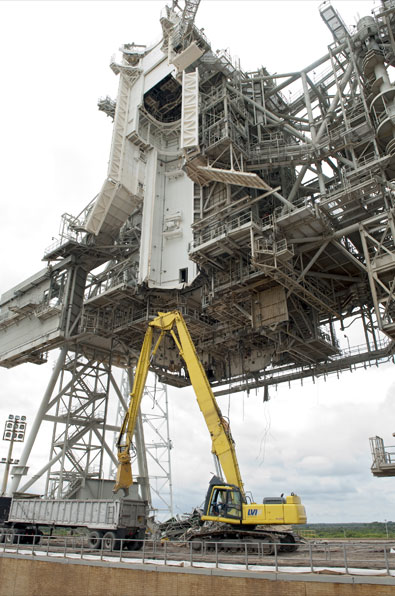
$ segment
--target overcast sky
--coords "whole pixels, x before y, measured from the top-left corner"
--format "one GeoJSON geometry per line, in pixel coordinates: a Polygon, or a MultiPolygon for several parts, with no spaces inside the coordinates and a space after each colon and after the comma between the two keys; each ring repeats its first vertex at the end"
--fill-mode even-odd
{"type": "MultiPolygon", "coordinates": [[[[111,56],[125,42],[148,44],[160,36],[159,14],[164,2],[142,2],[0,2],[0,47],[2,83],[0,98],[1,227],[0,242],[1,267],[0,294],[45,266],[41,261],[44,250],[58,234],[61,213],[77,215],[98,192],[105,177],[111,141],[112,121],[96,109],[97,98],[107,95],[116,98],[117,78],[108,67],[111,56]]],[[[306,506],[309,521],[346,522],[394,519],[395,479],[374,479],[370,472],[369,437],[378,434],[390,445],[395,427],[395,388],[393,363],[315,382],[307,381],[270,389],[270,401],[263,404],[263,390],[221,398],[220,404],[224,414],[229,413],[245,485],[259,503],[262,497],[297,491],[306,506]]],[[[228,48],[231,54],[240,58],[242,69],[253,70],[262,65],[272,72],[296,71],[325,53],[331,38],[318,13],[319,2],[220,1],[202,0],[195,23],[204,29],[214,49],[228,48]]],[[[173,477],[176,512],[183,513],[202,503],[213,466],[208,434],[191,390],[169,389],[173,477]]],[[[45,366],[25,365],[10,370],[0,369],[0,432],[9,413],[25,414],[31,423],[46,386],[56,353],[45,366]]],[[[369,15],[373,1],[333,2],[349,26],[355,24],[355,17],[369,15]]],[[[41,434],[30,463],[32,473],[46,462],[48,447],[48,425],[41,434]]],[[[351,328],[341,342],[356,341],[357,333],[351,328]]],[[[0,456],[6,456],[7,444],[0,442],[0,456]]]]}

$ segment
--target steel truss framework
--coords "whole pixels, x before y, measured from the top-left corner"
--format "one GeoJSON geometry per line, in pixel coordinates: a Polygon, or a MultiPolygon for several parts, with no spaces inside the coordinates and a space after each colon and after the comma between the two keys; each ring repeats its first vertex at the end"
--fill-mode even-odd
{"type": "MultiPolygon", "coordinates": [[[[156,376],[151,376],[144,390],[141,408],[141,421],[144,432],[144,450],[147,462],[150,494],[149,500],[156,519],[163,518],[173,517],[173,498],[171,464],[171,453],[172,445],[170,437],[168,408],[167,387],[156,380],[156,376]]],[[[126,404],[129,398],[130,390],[128,376],[124,370],[122,374],[120,389],[126,404]]],[[[117,409],[116,426],[119,430],[124,417],[125,410],[120,400],[117,409]]],[[[117,463],[112,462],[110,469],[109,478],[115,478],[117,463]]],[[[117,434],[114,434],[113,453],[116,453],[117,434]]],[[[135,441],[135,447],[141,450],[141,441],[135,441]]]]}
{"type": "Polygon", "coordinates": [[[87,361],[76,354],[68,354],[60,375],[58,392],[54,399],[54,414],[51,416],[51,407],[43,419],[54,422],[49,462],[58,462],[59,469],[55,470],[53,465],[48,469],[46,494],[59,498],[75,498],[82,484],[89,478],[100,479],[100,472],[103,466],[104,451],[109,449],[105,437],[105,421],[107,417],[107,410],[110,375],[107,367],[101,363],[87,361]]]}
{"type": "MultiPolygon", "coordinates": [[[[90,498],[108,497],[110,492],[105,480],[105,454],[111,461],[109,479],[114,478],[118,464],[115,445],[130,393],[130,381],[128,371],[124,371],[119,385],[109,364],[88,359],[73,351],[62,350],[60,354],[42,403],[40,412],[29,439],[31,445],[42,421],[53,423],[48,463],[18,490],[25,492],[41,478],[46,476],[45,495],[51,498],[80,498],[83,491],[90,498]],[[108,424],[108,411],[110,391],[117,397],[117,412],[115,424],[108,424]],[[52,390],[57,384],[57,391],[52,390]],[[114,437],[111,445],[109,440],[114,437]]],[[[136,429],[134,446],[138,473],[137,479],[142,497],[146,500],[157,515],[173,516],[173,505],[170,457],[171,443],[169,436],[167,389],[154,378],[152,384],[147,385],[144,392],[143,407],[136,429]],[[147,432],[148,442],[145,437],[144,428],[147,432]]],[[[22,457],[18,466],[14,468],[14,490],[16,490],[27,463],[29,447],[22,457]]]]}
{"type": "MultiPolygon", "coordinates": [[[[20,347],[1,349],[0,364],[8,368],[27,361],[41,363],[49,349],[65,346],[92,362],[131,367],[139,351],[147,321],[159,311],[177,308],[183,312],[202,361],[218,394],[330,374],[391,359],[395,347],[395,257],[394,234],[395,160],[394,87],[386,70],[395,64],[395,1],[384,0],[371,16],[363,17],[352,34],[329,3],[324,3],[319,11],[334,40],[326,54],[298,72],[271,75],[264,67],[245,73],[226,52],[213,52],[202,31],[192,23],[199,3],[191,0],[182,8],[175,2],[162,13],[162,61],[167,57],[168,74],[145,93],[138,106],[133,98],[151,51],[144,46],[124,45],[122,63],[110,65],[120,79],[118,100],[101,105],[115,121],[108,176],[98,196],[76,217],[65,215],[59,241],[45,252],[49,270],[3,297],[0,327],[9,338],[28,321],[39,319],[44,328],[56,317],[57,326],[20,347]],[[166,199],[151,184],[159,172],[170,183],[189,176],[193,217],[189,259],[197,265],[198,275],[191,281],[184,267],[171,288],[141,277],[148,246],[146,224],[149,201],[166,199]],[[357,349],[341,350],[335,333],[356,318],[359,322],[365,343],[357,349]],[[133,111],[134,130],[127,129],[133,111]],[[135,169],[127,180],[123,172],[135,169]]],[[[190,383],[173,344],[167,342],[151,365],[162,381],[179,387],[190,383]]],[[[183,212],[174,212],[155,230],[164,252],[170,241],[186,232],[183,212]]],[[[89,404],[93,425],[100,401],[89,393],[82,401],[77,392],[66,406],[84,411],[83,403],[89,404]]],[[[93,453],[79,466],[87,473],[93,453]]],[[[54,437],[61,447],[62,437],[55,429],[54,437]]]]}
{"type": "Polygon", "coordinates": [[[24,493],[41,478],[46,476],[45,493],[48,497],[63,498],[79,498],[82,490],[91,498],[101,498],[108,495],[103,482],[105,478],[103,474],[105,453],[111,460],[113,465],[117,465],[117,460],[108,440],[120,426],[107,424],[110,389],[115,394],[124,408],[127,403],[114,377],[110,364],[96,360],[89,360],[77,352],[69,350],[65,346],[61,351],[54,369],[19,465],[13,471],[14,475],[12,493],[18,489],[24,493]],[[22,476],[26,474],[26,466],[31,448],[43,421],[53,423],[48,463],[22,486],[18,486],[22,476]]]}
{"type": "Polygon", "coordinates": [[[150,487],[152,495],[152,503],[156,518],[167,519],[174,515],[171,464],[171,455],[172,443],[170,437],[167,386],[157,381],[156,377],[151,377],[145,388],[141,408],[141,412],[145,441],[145,448],[148,466],[150,487]]]}

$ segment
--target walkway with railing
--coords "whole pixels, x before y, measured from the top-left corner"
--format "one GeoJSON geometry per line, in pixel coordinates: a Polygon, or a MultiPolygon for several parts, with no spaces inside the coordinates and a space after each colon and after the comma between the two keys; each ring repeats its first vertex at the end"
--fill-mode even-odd
{"type": "Polygon", "coordinates": [[[295,552],[283,552],[285,544],[275,543],[271,545],[271,554],[267,555],[268,542],[252,542],[240,543],[236,550],[230,543],[218,542],[200,543],[195,541],[191,542],[176,542],[153,540],[117,540],[114,546],[116,550],[105,549],[107,545],[103,540],[97,549],[90,548],[88,537],[69,536],[65,537],[42,536],[39,544],[22,544],[22,538],[16,535],[17,542],[13,544],[9,540],[0,544],[0,555],[26,556],[64,559],[132,564],[149,564],[182,567],[199,567],[223,569],[293,573],[320,573],[324,572],[367,576],[380,575],[395,576],[395,542],[378,540],[374,541],[319,541],[302,543],[295,552]],[[141,546],[140,550],[132,550],[137,546],[141,546]]]}

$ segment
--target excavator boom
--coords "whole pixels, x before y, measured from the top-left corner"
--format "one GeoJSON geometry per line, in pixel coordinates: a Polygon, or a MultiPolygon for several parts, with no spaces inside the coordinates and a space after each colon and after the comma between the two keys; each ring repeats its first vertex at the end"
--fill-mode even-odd
{"type": "Polygon", "coordinates": [[[116,483],[113,490],[115,493],[122,489],[127,493],[129,488],[133,482],[130,454],[130,449],[143,393],[151,360],[159,345],[161,336],[152,351],[153,330],[151,326],[147,328],[135,373],[133,387],[130,397],[130,401],[128,410],[125,415],[117,442],[117,451],[119,464],[117,470],[116,483]]]}
{"type": "Polygon", "coordinates": [[[168,333],[172,336],[181,356],[185,362],[196,397],[211,436],[212,444],[212,452],[217,456],[228,483],[238,487],[244,500],[244,489],[229,424],[224,418],[216,401],[205,372],[199,358],[183,317],[181,313],[176,311],[165,313],[159,312],[157,317],[150,322],[145,337],[135,373],[134,383],[128,410],[125,416],[117,443],[119,463],[114,493],[121,489],[127,490],[133,482],[130,460],[130,448],[143,392],[149,367],[164,335],[168,333]],[[152,348],[154,328],[160,329],[160,334],[153,350],[152,348]]]}
{"type": "Polygon", "coordinates": [[[163,329],[162,325],[166,325],[166,330],[169,330],[186,365],[192,386],[195,392],[197,401],[204,418],[212,440],[212,453],[217,456],[228,483],[237,486],[244,497],[244,488],[237,460],[234,443],[228,422],[223,416],[212,391],[206,374],[198,356],[184,319],[180,312],[175,311],[170,313],[159,313],[159,317],[153,320],[149,325],[163,329]]]}

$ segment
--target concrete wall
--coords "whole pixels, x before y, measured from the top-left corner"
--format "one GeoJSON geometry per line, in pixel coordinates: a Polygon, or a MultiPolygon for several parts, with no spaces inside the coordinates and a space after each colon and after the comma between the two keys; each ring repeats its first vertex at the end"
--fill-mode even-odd
{"type": "Polygon", "coordinates": [[[167,568],[151,565],[139,565],[113,564],[102,562],[71,561],[67,558],[57,562],[4,555],[0,557],[0,596],[190,596],[361,596],[385,596],[394,595],[395,587],[394,578],[374,578],[343,576],[300,576],[289,574],[266,574],[250,572],[233,572],[222,570],[206,569],[167,568]]]}

